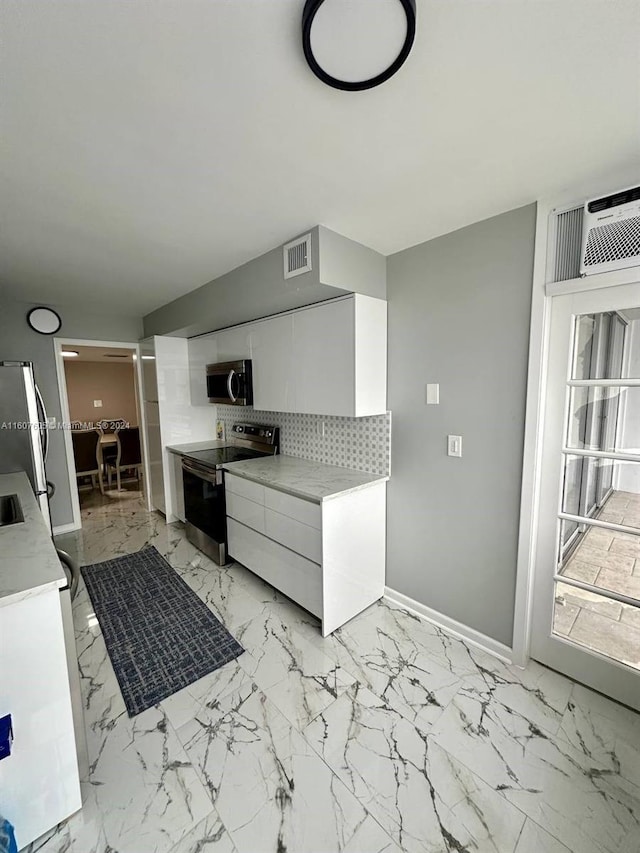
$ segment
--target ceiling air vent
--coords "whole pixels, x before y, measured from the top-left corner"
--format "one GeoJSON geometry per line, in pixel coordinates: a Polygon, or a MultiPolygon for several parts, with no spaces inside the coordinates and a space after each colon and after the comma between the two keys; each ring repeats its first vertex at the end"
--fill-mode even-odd
{"type": "Polygon", "coordinates": [[[307,234],[287,244],[283,248],[284,278],[288,279],[310,271],[312,270],[311,253],[311,234],[307,234]]]}
{"type": "Polygon", "coordinates": [[[584,227],[580,275],[587,275],[640,266],[640,187],[633,187],[610,195],[588,201],[584,209],[584,227]]]}

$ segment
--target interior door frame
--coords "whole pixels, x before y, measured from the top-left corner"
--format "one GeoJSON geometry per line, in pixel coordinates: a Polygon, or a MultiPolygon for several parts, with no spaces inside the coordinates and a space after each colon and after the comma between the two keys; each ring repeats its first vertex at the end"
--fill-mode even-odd
{"type": "MultiPolygon", "coordinates": [[[[63,424],[70,424],[70,416],[66,377],[62,352],[63,347],[83,346],[111,349],[130,349],[134,351],[134,381],[139,422],[144,478],[144,492],[147,509],[151,509],[150,498],[150,473],[146,433],[146,419],[143,403],[142,364],[139,342],[104,341],[54,337],[53,342],[60,403],[63,424]]],[[[81,530],[81,512],[78,491],[76,485],[77,481],[72,438],[70,429],[64,428],[63,432],[70,487],[73,519],[72,523],[57,533],[81,530]]]]}
{"type": "Polygon", "coordinates": [[[554,245],[550,223],[556,213],[578,207],[591,197],[608,193],[614,188],[635,185],[638,176],[630,172],[618,172],[583,184],[553,198],[542,198],[537,203],[533,265],[531,311],[523,452],[523,461],[514,607],[514,624],[511,659],[516,666],[525,667],[530,657],[536,543],[539,513],[542,457],[542,431],[545,415],[545,396],[548,368],[548,351],[552,295],[612,286],[638,281],[639,268],[623,270],[550,284],[554,245]]]}

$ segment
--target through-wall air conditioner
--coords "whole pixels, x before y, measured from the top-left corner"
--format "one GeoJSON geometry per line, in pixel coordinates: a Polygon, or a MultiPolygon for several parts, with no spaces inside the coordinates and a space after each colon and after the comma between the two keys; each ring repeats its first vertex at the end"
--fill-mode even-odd
{"type": "Polygon", "coordinates": [[[632,267],[640,266],[640,186],[637,186],[587,201],[584,208],[582,251],[581,256],[580,275],[584,276],[632,267]]]}

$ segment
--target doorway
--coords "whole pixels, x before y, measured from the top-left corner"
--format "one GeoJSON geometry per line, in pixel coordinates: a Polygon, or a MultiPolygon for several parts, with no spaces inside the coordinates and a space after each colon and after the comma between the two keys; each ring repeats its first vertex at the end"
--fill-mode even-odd
{"type": "Polygon", "coordinates": [[[556,296],[552,300],[545,409],[533,605],[531,654],[534,658],[640,711],[640,283],[556,296]]]}
{"type": "Polygon", "coordinates": [[[81,528],[83,513],[102,508],[116,508],[120,511],[133,511],[140,506],[148,509],[148,465],[141,391],[140,358],[137,343],[104,342],[67,339],[55,339],[55,346],[62,415],[75,527],[81,528]]]}

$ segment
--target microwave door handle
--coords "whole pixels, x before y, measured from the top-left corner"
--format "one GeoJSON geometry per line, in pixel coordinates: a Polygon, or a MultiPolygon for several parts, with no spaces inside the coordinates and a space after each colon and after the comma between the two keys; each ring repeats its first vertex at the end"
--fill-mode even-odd
{"type": "Polygon", "coordinates": [[[232,403],[234,403],[237,401],[237,397],[233,394],[232,385],[233,378],[235,374],[235,369],[230,369],[227,379],[227,389],[229,397],[232,403]]]}

